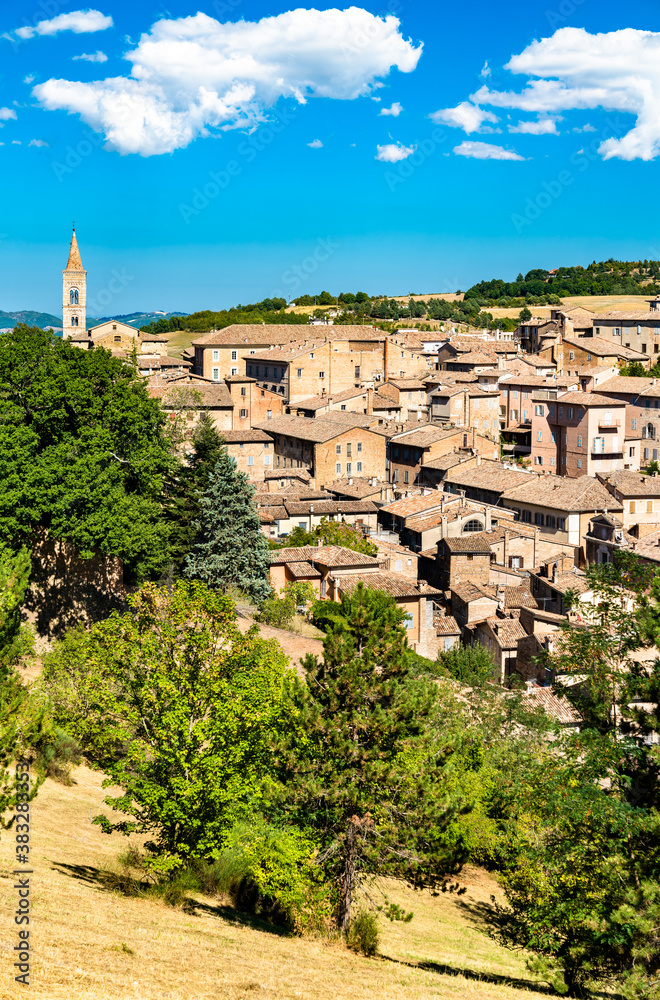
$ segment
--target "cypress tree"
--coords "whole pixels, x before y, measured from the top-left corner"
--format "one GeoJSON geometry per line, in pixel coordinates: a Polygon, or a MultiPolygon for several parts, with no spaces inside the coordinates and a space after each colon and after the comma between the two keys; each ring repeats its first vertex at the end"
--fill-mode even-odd
{"type": "Polygon", "coordinates": [[[210,477],[208,487],[199,504],[199,515],[195,525],[195,542],[185,564],[185,575],[202,580],[208,587],[224,590],[234,584],[258,602],[264,599],[272,592],[269,582],[269,545],[262,532],[259,516],[253,500],[254,490],[245,473],[237,469],[236,461],[223,449],[210,477]]]}
{"type": "Polygon", "coordinates": [[[322,661],[312,656],[305,657],[306,682],[290,672],[285,682],[286,702],[296,726],[283,735],[280,776],[284,817],[305,829],[319,843],[320,861],[338,890],[337,925],[344,932],[349,925],[353,896],[361,881],[372,876],[392,876],[416,887],[446,885],[449,876],[457,872],[466,856],[460,837],[452,837],[450,828],[456,812],[442,793],[444,761],[432,736],[431,723],[437,701],[437,686],[429,680],[411,676],[409,652],[402,614],[392,597],[359,584],[351,596],[343,596],[336,620],[329,621],[322,661]]]}

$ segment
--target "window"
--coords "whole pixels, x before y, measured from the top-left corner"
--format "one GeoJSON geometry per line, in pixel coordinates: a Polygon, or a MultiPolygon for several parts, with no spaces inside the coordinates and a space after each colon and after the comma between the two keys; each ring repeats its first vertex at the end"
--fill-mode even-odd
{"type": "Polygon", "coordinates": [[[219,381],[220,377],[219,368],[213,368],[212,371],[212,379],[215,381],[219,381]]]}
{"type": "Polygon", "coordinates": [[[558,415],[559,417],[563,417],[563,406],[560,405],[558,409],[558,415]]]}
{"type": "Polygon", "coordinates": [[[213,350],[212,354],[212,358],[213,362],[218,362],[219,360],[219,350],[213,350]]]}
{"type": "Polygon", "coordinates": [[[526,523],[530,523],[531,519],[531,512],[527,510],[523,510],[523,521],[526,523]]]}
{"type": "Polygon", "coordinates": [[[307,525],[307,522],[305,521],[300,521],[299,520],[298,525],[301,529],[305,529],[307,525]]]}
{"type": "Polygon", "coordinates": [[[409,483],[409,473],[407,469],[404,473],[404,483],[409,483]]]}
{"type": "Polygon", "coordinates": [[[613,335],[616,336],[621,336],[621,328],[614,328],[613,335]]]}
{"type": "Polygon", "coordinates": [[[590,361],[592,360],[592,356],[591,354],[587,354],[587,361],[591,362],[590,361]]]}
{"type": "Polygon", "coordinates": [[[537,432],[537,441],[540,442],[542,441],[543,437],[542,429],[537,432]]]}
{"type": "Polygon", "coordinates": [[[237,359],[237,352],[236,350],[232,350],[231,353],[231,361],[236,361],[237,359]]]}
{"type": "MultiPolygon", "coordinates": [[[[543,405],[535,405],[535,416],[545,416],[545,410],[543,405]]],[[[551,415],[554,415],[554,408],[550,406],[551,415]]]]}
{"type": "Polygon", "coordinates": [[[341,473],[342,468],[340,463],[337,463],[336,466],[336,473],[339,474],[341,473]]]}
{"type": "Polygon", "coordinates": [[[555,516],[551,515],[547,515],[546,518],[546,523],[547,527],[551,528],[555,528],[555,516]]]}
{"type": "Polygon", "coordinates": [[[72,288],[70,291],[70,305],[79,305],[79,294],[78,289],[72,288]]]}
{"type": "Polygon", "coordinates": [[[302,377],[302,370],[303,369],[299,368],[297,370],[297,377],[300,378],[302,377]]]}
{"type": "Polygon", "coordinates": [[[269,466],[270,464],[270,457],[269,455],[265,455],[264,458],[264,466],[269,466]]]}
{"type": "Polygon", "coordinates": [[[524,561],[522,556],[508,556],[509,568],[516,569],[520,569],[524,568],[524,561]]]}
{"type": "Polygon", "coordinates": [[[654,501],[650,500],[646,502],[646,512],[649,513],[653,513],[653,502],[654,501]]]}
{"type": "Polygon", "coordinates": [[[549,414],[554,417],[555,413],[555,409],[554,405],[549,405],[549,414]]]}
{"type": "Polygon", "coordinates": [[[636,430],[637,428],[637,418],[632,418],[632,430],[636,430]]]}
{"type": "Polygon", "coordinates": [[[580,468],[582,467],[582,461],[579,457],[577,460],[577,467],[580,468]]]}
{"type": "Polygon", "coordinates": [[[354,376],[357,380],[360,376],[360,367],[361,366],[357,365],[354,368],[354,376]]]}
{"type": "Polygon", "coordinates": [[[346,472],[349,476],[351,474],[352,468],[352,462],[351,464],[350,462],[346,464],[346,472]]]}
{"type": "Polygon", "coordinates": [[[604,425],[608,426],[611,425],[612,421],[612,415],[611,411],[606,411],[604,414],[603,421],[604,425]]]}
{"type": "Polygon", "coordinates": [[[248,466],[251,467],[254,465],[254,457],[252,456],[248,456],[248,466]]]}
{"type": "Polygon", "coordinates": [[[635,447],[630,447],[629,452],[629,456],[631,457],[635,457],[635,447]]]}
{"type": "Polygon", "coordinates": [[[582,447],[582,435],[578,435],[577,438],[577,445],[578,447],[582,447]]]}
{"type": "Polygon", "coordinates": [[[543,460],[542,456],[534,456],[534,464],[541,466],[543,465],[543,460]]]}
{"type": "Polygon", "coordinates": [[[478,519],[471,519],[465,523],[462,529],[463,533],[469,533],[480,532],[484,530],[484,525],[482,521],[478,519]]]}
{"type": "Polygon", "coordinates": [[[534,518],[534,523],[539,526],[543,526],[543,516],[540,512],[536,512],[534,518]]]}
{"type": "Polygon", "coordinates": [[[524,393],[524,398],[525,400],[529,399],[529,393],[530,392],[526,391],[524,393]]]}
{"type": "Polygon", "coordinates": [[[593,442],[592,453],[605,453],[605,437],[594,437],[593,442]]]}
{"type": "Polygon", "coordinates": [[[362,472],[363,467],[362,462],[357,462],[357,473],[362,472]]]}
{"type": "Polygon", "coordinates": [[[309,359],[314,359],[314,353],[312,353],[314,352],[310,353],[309,357],[311,358],[309,359]]]}
{"type": "Polygon", "coordinates": [[[647,345],[644,342],[641,346],[641,352],[645,354],[646,354],[647,345]]]}
{"type": "Polygon", "coordinates": [[[324,371],[320,371],[319,374],[319,379],[324,379],[325,377],[325,373],[324,371]]]}
{"type": "Polygon", "coordinates": [[[238,374],[238,368],[236,367],[232,367],[231,370],[231,376],[239,375],[238,374]]]}
{"type": "Polygon", "coordinates": [[[574,360],[575,356],[575,355],[574,351],[569,351],[569,360],[574,360]]]}
{"type": "Polygon", "coordinates": [[[113,337],[113,339],[115,343],[121,342],[121,335],[118,335],[113,337]]]}
{"type": "Polygon", "coordinates": [[[636,502],[634,501],[630,501],[630,511],[628,511],[632,514],[636,513],[636,502]]]}
{"type": "Polygon", "coordinates": [[[567,415],[568,419],[573,419],[573,408],[568,406],[567,411],[567,415]]]}
{"type": "Polygon", "coordinates": [[[79,324],[77,316],[73,316],[71,319],[71,326],[74,327],[78,327],[79,324]]]}
{"type": "Polygon", "coordinates": [[[340,410],[344,411],[346,410],[346,406],[347,405],[343,404],[340,406],[340,410]]]}
{"type": "Polygon", "coordinates": [[[649,457],[649,450],[648,448],[644,448],[643,455],[644,453],[644,458],[646,461],[649,457]]]}
{"type": "Polygon", "coordinates": [[[564,530],[565,528],[565,518],[559,517],[557,519],[557,526],[559,530],[564,530]]]}
{"type": "Polygon", "coordinates": [[[247,409],[243,408],[241,409],[240,410],[240,417],[242,418],[246,418],[248,414],[247,411],[247,409]]]}
{"type": "Polygon", "coordinates": [[[267,418],[269,421],[272,417],[272,410],[268,409],[270,410],[267,410],[267,418]]]}
{"type": "Polygon", "coordinates": [[[341,444],[337,444],[336,447],[336,454],[339,455],[341,454],[342,448],[341,444]]]}
{"type": "Polygon", "coordinates": [[[362,452],[362,442],[358,442],[357,445],[357,452],[360,453],[362,452]]]}
{"type": "Polygon", "coordinates": [[[518,392],[517,390],[513,390],[512,394],[513,398],[518,398],[518,392]]]}
{"type": "Polygon", "coordinates": [[[473,561],[474,557],[473,553],[467,553],[467,561],[473,561]]]}
{"type": "Polygon", "coordinates": [[[245,387],[241,387],[241,396],[245,397],[246,395],[246,389],[245,387]]]}

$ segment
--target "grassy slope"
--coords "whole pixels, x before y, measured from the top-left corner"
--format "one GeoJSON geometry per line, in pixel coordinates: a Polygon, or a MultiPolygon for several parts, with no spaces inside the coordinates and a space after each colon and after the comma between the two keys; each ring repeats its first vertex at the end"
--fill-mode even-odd
{"type": "MultiPolygon", "coordinates": [[[[371,960],[350,953],[338,943],[282,936],[212,900],[201,900],[194,914],[172,909],[158,902],[123,897],[100,887],[94,872],[112,867],[124,841],[117,835],[108,838],[89,822],[100,809],[104,795],[100,776],[83,766],[75,771],[75,785],[67,787],[47,781],[33,804],[33,916],[30,939],[35,948],[30,995],[58,1000],[199,1000],[259,997],[265,1000],[409,1000],[436,997],[489,1000],[540,999],[521,960],[490,941],[469,913],[470,904],[487,899],[496,886],[486,874],[474,871],[467,873],[468,893],[460,898],[412,893],[393,886],[390,898],[415,911],[411,924],[384,924],[380,957],[371,960]],[[507,984],[518,980],[532,988],[523,993],[507,984]]],[[[15,902],[11,888],[11,833],[3,833],[0,842],[3,909],[0,942],[4,960],[0,977],[0,998],[26,997],[25,988],[13,983],[10,954],[15,941],[10,914],[15,902]]]]}

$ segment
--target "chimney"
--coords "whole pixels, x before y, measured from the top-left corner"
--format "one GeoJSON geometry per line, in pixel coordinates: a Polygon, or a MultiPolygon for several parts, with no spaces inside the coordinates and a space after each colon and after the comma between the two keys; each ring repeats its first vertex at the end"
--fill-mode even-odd
{"type": "Polygon", "coordinates": [[[482,458],[481,454],[478,454],[477,457],[477,466],[480,466],[481,464],[482,458]]]}
{"type": "Polygon", "coordinates": [[[373,388],[368,388],[367,391],[367,410],[366,408],[367,415],[373,415],[373,388]]]}
{"type": "Polygon", "coordinates": [[[348,480],[348,485],[353,485],[353,480],[354,479],[350,478],[348,480]]]}

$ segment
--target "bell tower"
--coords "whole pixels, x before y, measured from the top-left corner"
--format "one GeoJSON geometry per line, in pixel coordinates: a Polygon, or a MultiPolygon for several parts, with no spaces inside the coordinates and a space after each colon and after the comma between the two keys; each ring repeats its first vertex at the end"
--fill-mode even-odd
{"type": "Polygon", "coordinates": [[[87,273],[83,268],[77,241],[74,223],[69,256],[67,266],[63,273],[63,340],[86,333],[86,281],[87,273]]]}

